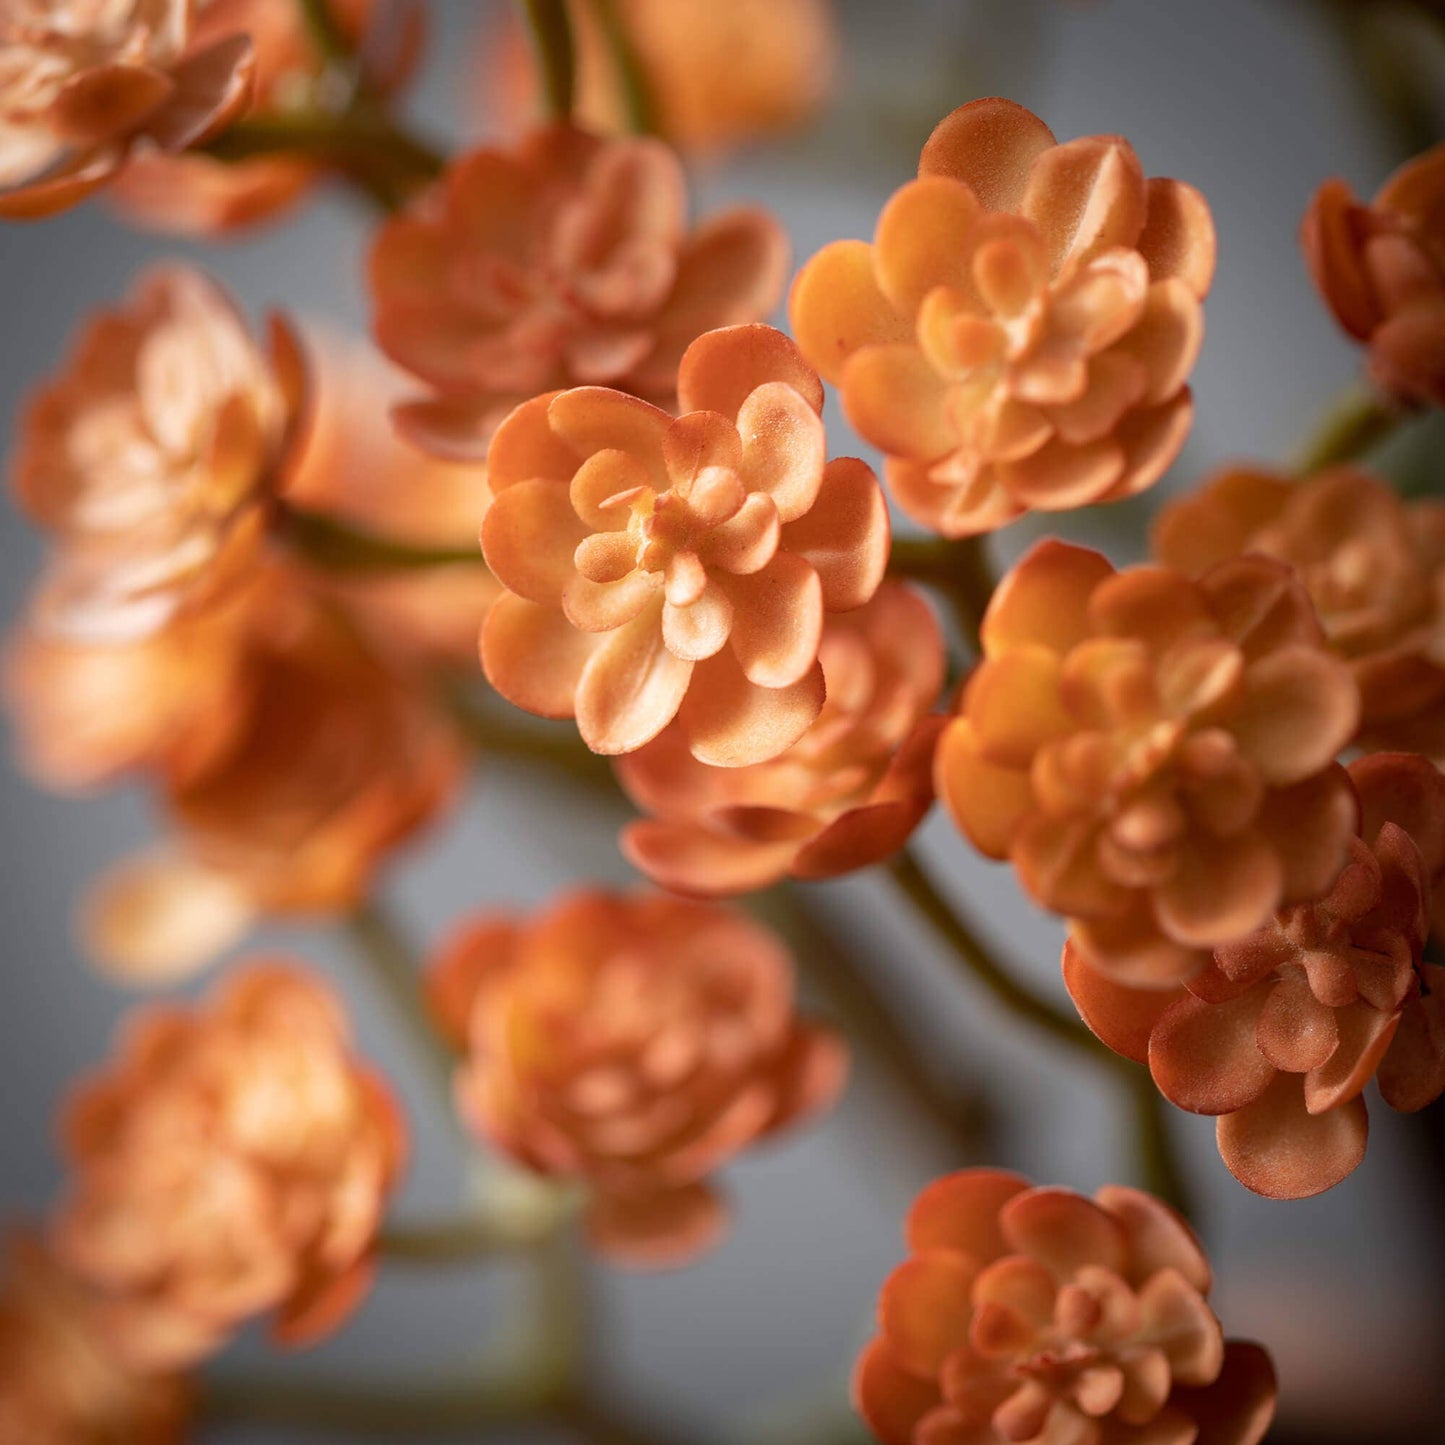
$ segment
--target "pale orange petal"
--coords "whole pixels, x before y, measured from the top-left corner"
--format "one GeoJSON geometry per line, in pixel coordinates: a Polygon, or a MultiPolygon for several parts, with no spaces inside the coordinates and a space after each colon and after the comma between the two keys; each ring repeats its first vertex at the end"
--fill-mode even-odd
{"type": "Polygon", "coordinates": [[[578,684],[587,662],[599,642],[598,636],[577,631],[559,609],[549,608],[506,593],[490,607],[481,633],[481,659],[486,678],[499,693],[517,706],[544,717],[559,718],[573,717],[578,684]]]}
{"type": "Polygon", "coordinates": [[[675,657],[663,643],[660,599],[614,631],[606,634],[587,660],[577,684],[575,702],[578,727],[584,741],[595,752],[610,755],[631,752],[656,736],[674,717],[687,693],[695,664],[675,657]]]}
{"type": "Polygon", "coordinates": [[[1349,1176],[1364,1158],[1368,1133],[1366,1106],[1358,1097],[1339,1107],[1314,1116],[1305,1109],[1302,1079],[1297,1075],[1279,1074],[1270,1088],[1254,1102],[1238,1112],[1221,1116],[1216,1123],[1216,1137],[1221,1157],[1236,1179],[1254,1192],[1273,1199],[1299,1199],[1322,1193],[1349,1176]]]}
{"type": "Polygon", "coordinates": [[[910,341],[914,330],[909,317],[900,313],[884,294],[875,275],[873,247],[864,241],[844,240],[825,246],[802,268],[793,284],[789,304],[789,321],[803,355],[825,380],[839,384],[848,358],[864,347],[910,341]]]}
{"type": "Polygon", "coordinates": [[[1053,133],[1036,115],[1014,102],[996,97],[977,100],[956,109],[934,129],[923,149],[919,165],[919,176],[946,175],[966,183],[987,211],[1010,211],[1022,201],[1033,161],[1055,144],[1053,133]]]}

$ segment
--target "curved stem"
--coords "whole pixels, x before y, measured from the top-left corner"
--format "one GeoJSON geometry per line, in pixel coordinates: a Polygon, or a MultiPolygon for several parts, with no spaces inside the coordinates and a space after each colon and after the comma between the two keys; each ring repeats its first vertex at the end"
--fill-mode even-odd
{"type": "Polygon", "coordinates": [[[404,543],[360,528],[337,517],[284,505],[277,516],[276,532],[281,541],[300,554],[307,563],[327,571],[355,573],[420,570],[429,568],[463,565],[485,565],[479,548],[433,548],[404,543]]]}
{"type": "Polygon", "coordinates": [[[616,0],[593,0],[595,11],[615,67],[623,97],[629,129],[635,134],[656,134],[658,129],[655,99],[649,79],[630,36],[616,0]]]}
{"type": "Polygon", "coordinates": [[[565,0],[523,0],[523,7],[533,39],[542,73],[550,117],[557,121],[568,122],[572,115],[575,80],[575,47],[571,21],[565,0]]]}
{"type": "Polygon", "coordinates": [[[1294,469],[1300,476],[1309,476],[1328,467],[1358,459],[1385,441],[1410,415],[1374,393],[1360,391],[1347,393],[1332,406],[1312,436],[1302,448],[1294,469]]]}
{"type": "Polygon", "coordinates": [[[556,1229],[555,1221],[543,1217],[527,1224],[479,1217],[427,1224],[398,1224],[383,1230],[378,1240],[377,1248],[388,1261],[423,1266],[446,1266],[494,1259],[499,1255],[537,1247],[556,1229]]]}
{"type": "Polygon", "coordinates": [[[892,575],[916,582],[941,594],[948,600],[965,641],[975,658],[981,654],[980,629],[983,617],[996,586],[983,536],[976,536],[951,541],[942,539],[894,539],[888,568],[892,575]]]}

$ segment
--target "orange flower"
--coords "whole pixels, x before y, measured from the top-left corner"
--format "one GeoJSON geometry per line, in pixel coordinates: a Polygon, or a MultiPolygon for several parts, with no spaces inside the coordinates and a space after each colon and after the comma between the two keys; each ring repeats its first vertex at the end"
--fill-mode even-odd
{"type": "Polygon", "coordinates": [[[109,971],[150,981],[185,974],[240,937],[262,915],[343,911],[359,903],[381,863],[447,806],[460,781],[461,755],[455,734],[409,677],[382,664],[294,579],[279,571],[267,578],[250,621],[231,736],[207,765],[164,777],[164,803],[177,837],[157,851],[122,864],[102,880],[90,903],[85,931],[94,955],[109,971]]]}
{"type": "Polygon", "coordinates": [[[937,788],[963,831],[987,857],[1011,859],[1026,890],[1042,905],[1069,916],[1077,948],[1095,965],[1127,984],[1160,988],[1183,980],[1207,963],[1213,948],[1246,937],[1281,906],[1325,893],[1344,862],[1357,811],[1346,777],[1333,760],[1355,734],[1360,702],[1347,667],[1329,653],[1305,590],[1287,567],[1263,557],[1246,557],[1214,567],[1196,582],[1161,566],[1117,572],[1096,552],[1049,540],[1033,548],[995,594],[982,625],[985,659],[970,680],[957,718],[945,732],[937,758],[937,788]]]}
{"type": "Polygon", "coordinates": [[[1245,468],[1225,470],[1198,491],[1161,511],[1154,530],[1154,552],[1164,564],[1194,574],[1245,552],[1260,552],[1290,563],[1304,581],[1332,647],[1349,661],[1362,697],[1362,741],[1371,748],[1407,747],[1434,738],[1434,752],[1445,758],[1445,504],[1436,501],[1404,502],[1390,486],[1363,470],[1343,466],[1298,483],[1277,474],[1245,468]]]}
{"type": "Polygon", "coordinates": [[[790,959],[775,937],[742,916],[714,906],[658,896],[577,892],[526,923],[501,914],[481,917],[457,933],[434,965],[430,985],[438,1025],[469,1054],[456,1082],[459,1108],[474,1131],[534,1170],[590,1185],[589,1234],[595,1248],[622,1263],[645,1267],[680,1264],[712,1245],[725,1226],[726,1208],[707,1176],[746,1146],[828,1106],[841,1089],[847,1059],[840,1041],[794,1016],[790,959]]]}
{"type": "Polygon", "coordinates": [[[342,1006],[327,987],[292,963],[252,962],[200,1008],[154,1007],[132,1020],[113,1066],[77,1089],[64,1122],[64,1145],[74,1171],[73,1189],[57,1220],[57,1246],[64,1263],[103,1294],[106,1322],[117,1357],[151,1369],[193,1362],[214,1351],[246,1320],[275,1309],[274,1336],[285,1345],[307,1344],[335,1330],[370,1287],[372,1247],[387,1197],[395,1186],[405,1145],[403,1124],[387,1085],[354,1059],[342,1006]]]}
{"type": "Polygon", "coordinates": [[[807,263],[794,284],[789,311],[800,348],[824,378],[840,386],[845,409],[856,430],[888,454],[886,477],[900,507],[926,526],[951,537],[989,531],[1032,509],[1058,511],[1131,496],[1154,484],[1177,454],[1191,425],[1192,401],[1186,382],[1202,341],[1201,303],[1212,278],[1216,243],[1209,209],[1198,191],[1173,179],[1145,180],[1134,150],[1120,137],[1099,136],[1058,145],[1044,122],[1011,101],[985,98],[957,109],[938,126],[922,152],[918,179],[897,191],[880,216],[874,242],[835,241],[807,263]]]}
{"type": "Polygon", "coordinates": [[[974,1168],[940,1178],[918,1195],[904,1229],[910,1258],[885,1281],[879,1300],[879,1334],[860,1357],[852,1380],[856,1407],[883,1445],[1045,1445],[1137,1441],[1160,1445],[1258,1445],[1273,1419],[1277,1389],[1272,1362],[1261,1346],[1226,1339],[1207,1301],[1212,1273],[1198,1242],[1182,1219],[1153,1196],[1123,1186],[1105,1186],[1091,1200],[1066,1189],[1033,1187],[1017,1175],[974,1168]]]}
{"type": "Polygon", "coordinates": [[[675,716],[694,757],[717,766],[739,766],[775,758],[800,738],[822,709],[825,688],[818,656],[825,614],[858,607],[873,595],[886,569],[890,537],[883,497],[870,468],[853,458],[826,463],[821,386],[785,335],[756,324],[710,332],[687,349],[679,374],[680,419],[624,393],[593,387],[543,395],[516,409],[495,436],[489,463],[494,500],[482,526],[483,551],[497,579],[509,590],[490,611],[482,635],[482,661],[490,682],[509,700],[544,717],[576,717],[584,741],[599,754],[629,753],[656,737],[675,716]]]}
{"type": "MultiPolygon", "coordinates": [[[[618,17],[638,62],[659,133],[682,150],[710,156],[799,128],[820,109],[829,94],[836,69],[838,42],[830,0],[731,0],[722,6],[707,0],[620,0],[618,17]]],[[[613,52],[593,5],[569,3],[578,50],[576,115],[591,129],[613,134],[628,130],[624,85],[613,52]]],[[[505,10],[487,34],[486,75],[490,109],[509,129],[532,121],[539,112],[540,89],[529,43],[513,11],[505,10]]]]}
{"type": "Polygon", "coordinates": [[[1445,968],[1422,962],[1433,885],[1438,913],[1445,896],[1445,776],[1423,758],[1383,753],[1354,764],[1350,773],[1359,791],[1364,821],[1349,863],[1325,898],[1284,910],[1255,934],[1216,952],[1212,964],[1183,987],[1165,992],[1135,990],[1101,977],[1066,947],[1065,979],[1085,1021],[1111,1048],[1148,1065],[1161,1092],[1184,1110],[1215,1116],[1219,1153],[1232,1173],[1251,1190],[1272,1198],[1294,1199],[1325,1192],[1351,1173],[1365,1156],[1368,1122],[1362,1090],[1376,1076],[1385,1102],[1402,1111],[1416,1111],[1445,1093],[1445,968]]]}
{"type": "Polygon", "coordinates": [[[169,267],[143,280],[125,309],[100,314],[85,330],[66,373],[39,390],[24,419],[12,477],[17,496],[32,517],[55,534],[59,547],[33,613],[36,627],[82,642],[112,642],[157,632],[179,614],[208,602],[248,573],[257,553],[302,385],[300,356],[285,326],[274,322],[269,355],[258,347],[229,297],[199,272],[169,267]]]}
{"type": "MultiPolygon", "coordinates": [[[[132,157],[116,186],[115,197],[132,220],[157,229],[198,236],[224,233],[272,218],[304,196],[321,176],[320,167],[295,155],[260,156],[243,160],[224,160],[193,152],[178,155],[144,151],[132,157]]],[[[285,118],[289,112],[326,107],[328,82],[323,58],[309,35],[298,0],[206,0],[196,19],[192,44],[205,44],[230,34],[247,33],[254,47],[255,69],[251,114],[261,119],[285,118]]],[[[370,91],[384,95],[394,90],[411,70],[420,40],[420,11],[412,6],[403,11],[399,33],[371,33],[377,0],[327,0],[332,17],[356,50],[370,91]]]]}
{"type": "Polygon", "coordinates": [[[617,775],[634,803],[654,816],[624,828],[621,845],[629,860],[657,883],[683,893],[715,897],[763,888],[789,874],[801,878],[826,878],[878,863],[900,848],[933,804],[932,757],[944,719],[929,715],[944,681],[943,642],[929,605],[907,586],[885,581],[869,604],[827,620],[819,653],[828,695],[818,719],[787,752],[770,762],[730,770],[695,761],[676,723],[645,747],[617,762],[617,775]]]}
{"type": "Polygon", "coordinates": [[[452,164],[445,178],[409,211],[382,227],[372,254],[370,271],[377,339],[388,355],[429,384],[438,396],[402,410],[401,421],[437,453],[479,460],[496,425],[517,402],[547,389],[601,383],[664,403],[675,394],[681,354],[696,337],[712,328],[760,319],[777,305],[787,266],[786,240],[773,218],[755,209],[734,209],[688,232],[684,173],[675,155],[656,139],[604,140],[574,128],[554,127],[534,131],[512,150],[480,149],[452,164]]]}
{"type": "Polygon", "coordinates": [[[204,142],[238,115],[248,101],[253,63],[250,39],[237,32],[201,37],[194,33],[195,0],[8,0],[0,20],[0,217],[31,220],[76,204],[119,173],[135,144],[145,142],[171,153],[204,142]]]}
{"type": "Polygon", "coordinates": [[[6,1276],[0,1280],[0,1440],[7,1445],[182,1445],[188,1437],[189,1397],[184,1385],[172,1376],[139,1374],[125,1368],[109,1349],[90,1295],[66,1274],[38,1240],[25,1233],[9,1241],[6,1276]]]}
{"type": "Polygon", "coordinates": [[[1302,224],[1301,241],[1317,286],[1344,331],[1368,346],[1370,372],[1376,384],[1401,402],[1445,406],[1445,143],[1407,162],[1388,179],[1369,206],[1360,205],[1342,179],[1327,181],[1314,196],[1302,224]]]}

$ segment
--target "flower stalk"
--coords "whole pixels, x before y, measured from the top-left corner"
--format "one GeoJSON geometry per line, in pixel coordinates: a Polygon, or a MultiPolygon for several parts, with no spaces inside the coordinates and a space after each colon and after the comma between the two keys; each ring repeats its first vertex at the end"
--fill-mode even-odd
{"type": "Polygon", "coordinates": [[[1390,438],[1409,417],[1409,413],[1374,392],[1352,390],[1335,402],[1300,451],[1294,470],[1298,476],[1308,477],[1329,467],[1358,460],[1390,438]]]}
{"type": "Polygon", "coordinates": [[[939,594],[948,603],[965,643],[975,658],[981,655],[980,627],[996,585],[984,538],[976,536],[951,541],[940,539],[893,539],[889,564],[890,575],[914,582],[939,594]]]}
{"type": "Polygon", "coordinates": [[[565,122],[571,119],[574,101],[576,56],[572,25],[565,0],[523,0],[523,7],[533,40],[542,73],[549,114],[556,121],[565,122]]]}

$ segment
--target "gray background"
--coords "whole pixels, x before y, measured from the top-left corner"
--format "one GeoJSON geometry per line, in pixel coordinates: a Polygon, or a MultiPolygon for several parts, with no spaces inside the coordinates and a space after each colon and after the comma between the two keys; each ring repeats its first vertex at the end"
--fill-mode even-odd
{"type": "MultiPolygon", "coordinates": [[[[931,123],[965,98],[1000,91],[1031,105],[1064,137],[1112,130],[1132,137],[1149,173],[1187,177],[1212,201],[1222,253],[1196,385],[1199,407],[1193,441],[1166,486],[1175,489],[1231,455],[1286,456],[1356,365],[1317,301],[1301,267],[1294,234],[1309,192],[1326,174],[1341,173],[1368,194],[1400,158],[1326,12],[1315,0],[977,0],[858,0],[847,6],[846,80],[817,132],[696,177],[698,210],[756,197],[777,209],[802,258],[836,235],[868,235],[881,202],[907,175],[931,123]]],[[[662,1278],[596,1274],[609,1387],[623,1403],[699,1439],[728,1421],[728,1439],[755,1440],[838,1393],[842,1368],[865,1336],[876,1285],[900,1256],[899,1217],[922,1182],[960,1161],[914,1126],[885,1081],[863,1063],[838,1114],[801,1138],[748,1157],[727,1172],[740,1211],[731,1243],[694,1269],[662,1278]]],[[[1269,1341],[1285,1382],[1281,1438],[1356,1441],[1441,1438],[1441,1180],[1424,1130],[1375,1105],[1369,1159],[1353,1178],[1318,1201],[1272,1205],[1238,1188],[1214,1156],[1210,1121],[1174,1115],[1219,1276],[1217,1305],[1229,1331],[1269,1341]]],[[[152,828],[145,797],[121,793],[79,803],[41,795],[11,770],[0,771],[0,978],[0,1214],[39,1213],[58,1183],[49,1112],[70,1077],[102,1056],[125,997],[87,971],[72,940],[67,914],[87,879],[152,828]]],[[[1102,1084],[1015,1031],[896,908],[882,879],[863,877],[820,890],[940,1072],[963,1095],[977,1087],[996,1121],[989,1160],[1088,1190],[1132,1171],[1116,1101],[1102,1084]]],[[[435,935],[466,908],[536,902],[578,877],[628,882],[607,815],[585,813],[544,779],[500,764],[481,770],[467,810],[393,871],[386,890],[420,938],[435,935]]],[[[95,204],[41,226],[0,230],[0,431],[27,385],[57,363],[68,334],[89,308],[116,298],[147,260],[192,249],[130,232],[95,204]]],[[[299,1377],[310,1369],[398,1378],[466,1351],[503,1316],[508,1283],[498,1270],[435,1277],[389,1274],[356,1324],[310,1359],[262,1364],[299,1377]]],[[[271,303],[364,326],[358,278],[366,227],[346,198],[328,194],[290,225],[196,253],[257,310],[271,303]]],[[[365,1049],[397,1076],[419,1122],[416,1159],[398,1212],[445,1213],[462,1173],[442,1131],[424,1121],[426,1092],[379,1000],[349,973],[344,947],[321,930],[274,932],[343,983],[353,1003],[365,1049]]],[[[1022,903],[1006,871],[980,863],[938,817],[922,835],[934,868],[974,901],[1022,970],[1056,993],[1059,928],[1022,903]]],[[[439,134],[455,135],[480,86],[465,39],[483,5],[436,0],[438,41],[416,111],[439,134]]],[[[14,617],[36,568],[38,544],[12,511],[0,525],[0,604],[14,617]]],[[[1070,521],[1071,534],[1105,536],[1119,559],[1137,552],[1145,505],[1070,521]]],[[[1034,533],[1023,525],[1001,538],[1001,551],[1016,554],[1034,533]]],[[[247,1340],[221,1370],[257,1362],[261,1347],[247,1340]]],[[[288,1438],[238,1427],[216,1437],[238,1442],[288,1438]]],[[[833,451],[856,449],[839,431],[833,451]]]]}

